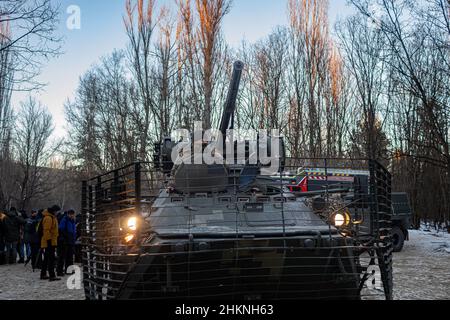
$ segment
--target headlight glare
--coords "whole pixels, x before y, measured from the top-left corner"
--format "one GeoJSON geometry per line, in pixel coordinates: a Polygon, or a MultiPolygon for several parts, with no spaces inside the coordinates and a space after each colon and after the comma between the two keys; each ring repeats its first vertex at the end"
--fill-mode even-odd
{"type": "Polygon", "coordinates": [[[342,214],[339,213],[334,216],[334,225],[337,227],[341,227],[345,225],[345,216],[342,214]]]}
{"type": "Polygon", "coordinates": [[[341,228],[345,227],[349,225],[351,221],[351,219],[350,215],[346,212],[339,212],[335,214],[332,217],[331,221],[335,227],[340,228],[341,228]]]}
{"type": "Polygon", "coordinates": [[[128,229],[132,231],[136,231],[137,230],[138,222],[136,217],[132,217],[128,219],[127,224],[128,229]]]}

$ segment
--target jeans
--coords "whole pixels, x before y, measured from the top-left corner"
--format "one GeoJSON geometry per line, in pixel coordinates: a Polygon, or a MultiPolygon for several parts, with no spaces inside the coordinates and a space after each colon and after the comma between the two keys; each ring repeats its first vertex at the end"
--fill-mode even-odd
{"type": "Polygon", "coordinates": [[[9,264],[15,264],[17,261],[17,242],[6,242],[6,257],[9,261],[9,264]]]}
{"type": "Polygon", "coordinates": [[[28,259],[31,259],[31,263],[33,270],[36,269],[37,265],[37,260],[40,247],[41,246],[37,243],[32,243],[30,246],[31,255],[30,255],[28,259]]]}
{"type": "Polygon", "coordinates": [[[25,251],[27,259],[30,258],[31,258],[31,244],[29,243],[24,243],[25,247],[25,251]]]}
{"type": "Polygon", "coordinates": [[[20,259],[24,259],[24,243],[21,241],[19,241],[17,247],[17,251],[20,259]]]}

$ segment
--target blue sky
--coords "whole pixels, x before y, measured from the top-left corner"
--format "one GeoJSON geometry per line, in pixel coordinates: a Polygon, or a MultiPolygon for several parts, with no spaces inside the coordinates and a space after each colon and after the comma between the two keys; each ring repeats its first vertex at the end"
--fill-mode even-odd
{"type": "MultiPolygon", "coordinates": [[[[65,133],[64,103],[68,98],[72,98],[77,87],[79,78],[85,72],[102,57],[110,53],[115,49],[125,48],[127,41],[123,26],[123,18],[125,4],[125,0],[60,0],[61,6],[61,18],[59,32],[64,38],[63,54],[47,63],[39,79],[48,84],[43,91],[34,95],[52,112],[56,127],[55,136],[63,137],[65,133]],[[77,5],[81,10],[81,30],[69,30],[66,26],[66,22],[69,16],[66,9],[72,5],[77,5]]],[[[269,34],[272,29],[279,25],[287,25],[287,0],[234,0],[231,11],[224,19],[224,33],[229,44],[236,46],[244,39],[253,42],[258,40],[269,34]]],[[[338,17],[343,17],[351,13],[351,9],[346,6],[346,0],[330,0],[330,24],[334,23],[338,17]]],[[[13,97],[13,103],[15,107],[25,98],[25,94],[15,93],[13,97]]],[[[158,5],[164,4],[173,5],[174,0],[157,0],[158,5]]]]}

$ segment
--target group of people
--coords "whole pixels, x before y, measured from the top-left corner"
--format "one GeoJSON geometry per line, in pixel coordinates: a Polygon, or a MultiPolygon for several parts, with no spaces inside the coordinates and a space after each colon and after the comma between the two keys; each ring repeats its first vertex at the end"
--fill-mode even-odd
{"type": "Polygon", "coordinates": [[[72,210],[62,213],[59,206],[55,205],[45,210],[32,210],[30,217],[23,211],[19,212],[14,207],[6,212],[0,212],[0,265],[22,263],[26,265],[31,262],[33,270],[40,269],[40,280],[58,281],[67,274],[68,267],[74,264],[75,248],[76,242],[79,235],[77,231],[77,221],[75,211],[72,210]]]}

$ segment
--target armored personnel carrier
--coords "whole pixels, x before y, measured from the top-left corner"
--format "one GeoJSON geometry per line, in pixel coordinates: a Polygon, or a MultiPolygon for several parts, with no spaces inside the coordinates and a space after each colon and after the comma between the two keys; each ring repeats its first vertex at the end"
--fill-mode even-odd
{"type": "MultiPolygon", "coordinates": [[[[204,164],[175,164],[170,157],[177,144],[169,137],[155,146],[154,162],[138,162],[83,182],[82,193],[82,233],[84,288],[87,299],[224,299],[247,300],[298,299],[358,299],[373,295],[382,295],[387,299],[392,299],[392,242],[390,236],[391,198],[390,174],[376,161],[340,159],[290,159],[280,152],[281,164],[278,174],[270,176],[262,175],[263,164],[250,165],[248,161],[210,165],[204,164]],[[314,191],[293,192],[285,184],[286,173],[309,167],[327,170],[349,168],[365,169],[370,173],[368,179],[355,179],[344,185],[334,186],[328,183],[314,191]]],[[[223,134],[234,127],[234,114],[243,64],[236,62],[220,128],[223,134]]]]}

